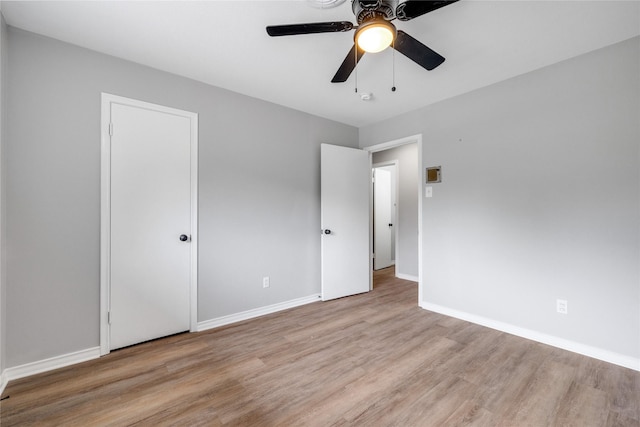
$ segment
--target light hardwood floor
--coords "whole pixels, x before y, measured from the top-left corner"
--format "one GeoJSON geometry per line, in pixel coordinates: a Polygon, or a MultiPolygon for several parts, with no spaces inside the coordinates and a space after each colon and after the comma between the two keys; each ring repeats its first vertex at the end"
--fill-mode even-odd
{"type": "Polygon", "coordinates": [[[268,426],[581,426],[640,426],[640,373],[417,308],[417,284],[394,278],[392,268],[375,273],[376,286],[372,292],[329,302],[320,302],[201,333],[182,334],[120,350],[93,361],[11,382],[1,397],[10,397],[0,402],[0,426],[91,426],[95,425],[268,426]]]}

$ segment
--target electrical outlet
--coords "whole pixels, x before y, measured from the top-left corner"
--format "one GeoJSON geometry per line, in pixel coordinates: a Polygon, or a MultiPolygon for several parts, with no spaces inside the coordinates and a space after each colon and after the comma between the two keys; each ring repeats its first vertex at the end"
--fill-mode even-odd
{"type": "Polygon", "coordinates": [[[561,314],[568,314],[568,304],[567,300],[557,299],[557,312],[561,314]]]}
{"type": "Polygon", "coordinates": [[[263,288],[267,288],[270,287],[270,278],[268,276],[264,276],[266,277],[263,277],[263,288]]]}

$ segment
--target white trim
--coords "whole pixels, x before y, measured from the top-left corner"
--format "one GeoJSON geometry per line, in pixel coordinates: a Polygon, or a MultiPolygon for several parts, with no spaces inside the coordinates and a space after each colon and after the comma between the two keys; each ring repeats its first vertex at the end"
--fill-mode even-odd
{"type": "Polygon", "coordinates": [[[198,259],[198,114],[173,108],[110,94],[102,92],[101,97],[101,215],[100,240],[100,354],[104,355],[110,353],[108,314],[110,307],[109,293],[110,281],[110,191],[111,171],[110,104],[115,103],[162,112],[188,118],[191,125],[190,179],[191,183],[191,245],[190,288],[190,331],[194,333],[198,328],[197,317],[198,259]]]}
{"type": "Polygon", "coordinates": [[[374,242],[374,186],[373,184],[375,177],[373,170],[373,152],[368,152],[369,162],[369,167],[370,179],[368,191],[369,191],[369,209],[368,213],[369,227],[368,240],[369,238],[369,291],[373,291],[373,272],[375,263],[374,242]]]}
{"type": "Polygon", "coordinates": [[[191,257],[190,280],[190,295],[191,299],[190,304],[190,332],[197,332],[198,322],[197,310],[198,304],[198,248],[199,244],[198,223],[198,190],[198,186],[199,182],[198,175],[199,156],[198,151],[199,148],[198,141],[199,132],[198,113],[189,113],[191,128],[191,154],[190,158],[191,186],[191,242],[190,247],[191,257]]]}
{"type": "MultiPolygon", "coordinates": [[[[71,353],[6,369],[0,377],[0,395],[2,392],[9,381],[87,361],[99,358],[102,354],[101,347],[92,348],[71,353]]],[[[198,323],[194,331],[202,331],[246,320],[300,306],[320,301],[320,294],[314,294],[309,296],[288,301],[264,307],[230,315],[198,323]]]]}
{"type": "Polygon", "coordinates": [[[422,134],[418,134],[410,136],[378,144],[372,146],[368,146],[363,148],[364,151],[375,152],[383,151],[389,149],[395,148],[400,146],[418,142],[421,143],[422,141],[422,134]]]}
{"type": "Polygon", "coordinates": [[[418,153],[418,175],[419,179],[418,192],[418,264],[418,302],[422,301],[423,265],[422,259],[423,245],[422,239],[423,207],[423,188],[424,184],[423,175],[424,164],[423,157],[423,137],[421,133],[414,135],[363,148],[363,150],[368,151],[372,153],[386,150],[413,143],[417,143],[418,153]]]}
{"type": "Polygon", "coordinates": [[[412,275],[410,275],[399,273],[396,272],[396,277],[400,279],[416,282],[419,282],[419,277],[412,275]]]}
{"type": "Polygon", "coordinates": [[[321,294],[314,294],[309,296],[271,305],[229,315],[201,322],[198,323],[197,331],[202,331],[254,318],[308,304],[321,301],[321,294]]]}
{"type": "Polygon", "coordinates": [[[394,159],[394,160],[379,162],[381,163],[376,163],[372,164],[372,168],[377,168],[389,166],[396,166],[396,168],[399,161],[400,160],[394,159]]]}
{"type": "Polygon", "coordinates": [[[5,369],[3,376],[3,383],[13,380],[57,369],[79,363],[95,359],[100,357],[100,346],[91,348],[34,362],[5,369]]]}
{"type": "Polygon", "coordinates": [[[111,157],[109,128],[110,120],[110,110],[108,106],[107,94],[101,93],[101,208],[100,231],[100,354],[107,354],[110,352],[108,314],[110,305],[110,294],[109,290],[110,278],[110,195],[110,183],[111,157]]]}
{"type": "Polygon", "coordinates": [[[6,295],[4,295],[6,287],[6,275],[5,226],[5,214],[6,204],[3,200],[6,194],[4,174],[5,168],[5,157],[3,153],[6,141],[5,136],[7,124],[6,115],[6,105],[7,91],[4,86],[8,80],[7,75],[7,60],[8,52],[2,48],[3,40],[6,36],[5,30],[6,23],[2,14],[0,0],[0,172],[0,213],[0,394],[2,393],[7,382],[4,373],[5,354],[6,352],[6,295]]]}
{"type": "Polygon", "coordinates": [[[424,309],[446,315],[521,337],[590,357],[637,371],[640,371],[640,359],[572,341],[502,322],[492,319],[460,311],[439,305],[421,301],[419,306],[424,309]]]}
{"type": "Polygon", "coordinates": [[[5,371],[2,371],[0,374],[0,396],[3,393],[6,386],[8,382],[7,375],[6,377],[5,371]]]}

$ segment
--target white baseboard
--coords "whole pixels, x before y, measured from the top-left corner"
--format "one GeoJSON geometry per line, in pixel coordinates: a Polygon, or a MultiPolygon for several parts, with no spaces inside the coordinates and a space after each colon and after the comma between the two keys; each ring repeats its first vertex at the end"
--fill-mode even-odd
{"type": "Polygon", "coordinates": [[[91,348],[34,362],[5,369],[3,376],[3,383],[13,380],[60,368],[98,358],[100,357],[100,346],[91,348]]]}
{"type": "Polygon", "coordinates": [[[0,395],[3,393],[6,386],[8,382],[8,380],[6,376],[4,371],[3,370],[0,374],[0,395]]]}
{"type": "MultiPolygon", "coordinates": [[[[101,357],[100,346],[46,359],[5,369],[0,375],[0,394],[3,391],[9,381],[53,370],[101,357]]],[[[198,323],[197,331],[201,331],[245,320],[315,302],[320,301],[320,294],[315,294],[310,296],[251,310],[198,323]]]]}
{"type": "Polygon", "coordinates": [[[640,359],[620,354],[599,348],[590,346],[543,333],[523,328],[507,323],[502,322],[438,305],[429,303],[423,301],[419,304],[421,308],[480,325],[538,342],[580,354],[600,360],[634,370],[640,371],[640,359]]]}
{"type": "Polygon", "coordinates": [[[319,294],[315,294],[307,297],[300,298],[276,304],[229,315],[201,322],[198,322],[197,331],[202,331],[242,321],[277,312],[307,304],[320,301],[322,296],[319,294]]]}
{"type": "Polygon", "coordinates": [[[420,281],[419,280],[419,278],[417,276],[409,275],[401,273],[396,272],[396,277],[400,279],[416,282],[420,281]]]}

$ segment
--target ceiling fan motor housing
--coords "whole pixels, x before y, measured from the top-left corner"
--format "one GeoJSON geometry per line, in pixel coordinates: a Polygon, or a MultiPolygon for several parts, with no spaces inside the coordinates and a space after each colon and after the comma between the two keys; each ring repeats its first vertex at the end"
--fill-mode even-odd
{"type": "Polygon", "coordinates": [[[359,24],[373,20],[379,19],[392,20],[395,16],[395,11],[398,4],[398,0],[352,0],[352,9],[358,23],[359,24]]]}

